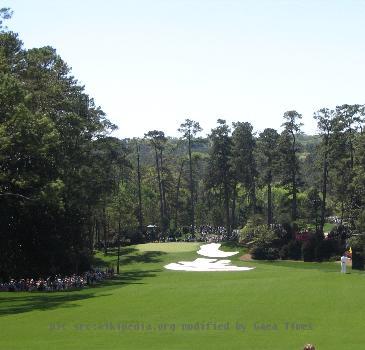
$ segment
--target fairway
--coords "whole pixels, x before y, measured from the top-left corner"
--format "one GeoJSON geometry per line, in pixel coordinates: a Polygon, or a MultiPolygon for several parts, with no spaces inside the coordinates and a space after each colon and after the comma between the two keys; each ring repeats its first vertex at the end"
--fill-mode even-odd
{"type": "Polygon", "coordinates": [[[167,253],[188,252],[195,251],[199,248],[199,243],[192,243],[180,242],[178,243],[154,243],[142,244],[136,245],[136,248],[140,251],[146,252],[147,251],[158,251],[167,253]]]}
{"type": "MultiPolygon", "coordinates": [[[[80,291],[45,293],[36,292],[0,293],[0,349],[52,350],[71,349],[87,350],[98,349],[199,349],[300,350],[305,343],[311,342],[320,350],[348,349],[353,350],[363,350],[365,341],[365,333],[363,329],[363,307],[365,299],[365,277],[363,273],[352,272],[341,276],[339,264],[333,263],[273,262],[241,262],[238,256],[230,258],[236,266],[257,267],[253,270],[242,272],[186,272],[165,270],[163,265],[183,260],[193,260],[199,257],[196,253],[198,243],[164,243],[126,247],[122,249],[121,272],[120,277],[97,286],[80,291]]],[[[106,259],[100,254],[96,259],[99,263],[116,261],[115,255],[109,255],[106,259]]],[[[225,246],[224,250],[238,250],[225,246]]]]}

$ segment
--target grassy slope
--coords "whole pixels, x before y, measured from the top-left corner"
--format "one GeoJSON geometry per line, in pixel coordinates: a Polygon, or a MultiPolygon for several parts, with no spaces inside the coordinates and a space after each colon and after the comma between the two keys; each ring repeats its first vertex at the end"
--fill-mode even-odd
{"type": "MultiPolygon", "coordinates": [[[[0,293],[0,349],[86,349],[224,349],[281,350],[301,349],[304,343],[314,342],[319,350],[332,349],[363,349],[365,338],[363,330],[363,308],[365,296],[365,282],[363,273],[340,274],[337,263],[263,262],[244,263],[234,258],[235,263],[248,266],[256,266],[255,270],[247,272],[176,272],[162,269],[165,263],[197,258],[196,245],[164,244],[149,246],[123,248],[122,273],[120,278],[97,287],[80,291],[57,293],[0,293]],[[122,331],[91,328],[108,323],[136,323],[151,326],[150,330],[136,330],[122,331]],[[229,330],[182,330],[180,325],[188,323],[197,324],[210,322],[228,325],[229,330]],[[311,325],[312,330],[285,330],[285,322],[311,325]],[[277,325],[277,330],[254,330],[254,323],[277,325]],[[236,330],[236,323],[246,327],[245,331],[236,330]]],[[[110,256],[107,263],[115,261],[115,257],[110,256]]]]}

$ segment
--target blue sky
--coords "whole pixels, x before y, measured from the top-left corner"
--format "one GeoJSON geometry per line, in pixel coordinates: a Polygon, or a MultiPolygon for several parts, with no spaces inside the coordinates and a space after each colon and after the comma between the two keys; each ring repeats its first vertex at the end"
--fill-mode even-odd
{"type": "Polygon", "coordinates": [[[26,48],[52,45],[72,68],[73,75],[86,86],[87,91],[108,115],[109,119],[120,127],[115,136],[124,137],[141,136],[149,130],[159,129],[172,136],[176,136],[179,124],[187,117],[199,121],[206,134],[215,126],[218,117],[230,121],[249,121],[257,132],[267,127],[280,128],[283,112],[294,109],[303,115],[304,132],[315,133],[317,128],[312,113],[323,107],[333,108],[339,104],[365,103],[365,21],[365,1],[343,0],[304,0],[300,1],[268,0],[107,0],[73,0],[1,0],[0,7],[12,7],[15,16],[7,23],[9,29],[18,32],[26,48]]]}

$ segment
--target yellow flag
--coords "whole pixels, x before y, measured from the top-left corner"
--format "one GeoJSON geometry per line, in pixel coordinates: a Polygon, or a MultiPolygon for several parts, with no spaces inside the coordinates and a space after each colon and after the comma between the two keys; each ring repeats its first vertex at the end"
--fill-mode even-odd
{"type": "Polygon", "coordinates": [[[352,248],[350,246],[349,250],[349,253],[352,254],[352,248]]]}

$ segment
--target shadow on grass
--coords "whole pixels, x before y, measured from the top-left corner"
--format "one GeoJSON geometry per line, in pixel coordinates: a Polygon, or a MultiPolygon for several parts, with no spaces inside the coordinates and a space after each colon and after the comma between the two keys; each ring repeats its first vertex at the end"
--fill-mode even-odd
{"type": "Polygon", "coordinates": [[[134,263],[157,263],[162,261],[161,257],[167,254],[167,253],[159,251],[145,251],[147,252],[143,252],[137,253],[133,255],[122,255],[121,258],[121,263],[122,265],[134,263]]]}
{"type": "MultiPolygon", "coordinates": [[[[142,252],[135,248],[131,247],[122,247],[120,253],[120,266],[136,263],[157,263],[162,261],[161,256],[167,254],[167,253],[159,251],[150,251],[142,252]]],[[[92,265],[96,267],[102,268],[106,268],[117,264],[117,248],[113,248],[108,250],[108,254],[102,257],[98,256],[94,256],[92,260],[92,265]]]]}
{"type": "MultiPolygon", "coordinates": [[[[103,254],[102,256],[98,256],[94,255],[92,258],[91,265],[95,267],[102,268],[106,268],[116,264],[117,262],[117,248],[109,248],[106,256],[105,254],[104,256],[103,252],[99,251],[99,254],[103,254]]],[[[122,257],[131,254],[135,254],[139,251],[135,248],[131,247],[122,247],[120,251],[120,256],[122,257]]]]}
{"type": "Polygon", "coordinates": [[[131,284],[145,284],[142,280],[146,278],[155,277],[157,272],[161,272],[163,270],[133,270],[123,271],[123,267],[121,265],[121,270],[120,274],[111,279],[106,280],[101,283],[90,286],[90,289],[97,289],[102,288],[105,290],[113,289],[116,287],[120,287],[131,284]]]}
{"type": "MultiPolygon", "coordinates": [[[[76,291],[71,292],[39,293],[37,292],[32,295],[28,295],[31,293],[13,293],[13,296],[2,297],[0,293],[0,316],[23,313],[37,310],[38,311],[43,311],[55,309],[59,307],[67,308],[79,306],[76,302],[95,297],[95,293],[91,292],[81,294],[76,291]]],[[[100,294],[97,296],[105,296],[100,294]]]]}
{"type": "Polygon", "coordinates": [[[85,289],[59,292],[12,292],[14,293],[4,292],[6,293],[0,292],[0,317],[8,315],[25,313],[32,311],[46,311],[61,308],[70,308],[80,306],[79,301],[81,301],[93,298],[103,297],[111,295],[103,293],[113,289],[122,287],[131,284],[144,284],[142,280],[146,278],[155,277],[160,270],[131,270],[122,273],[112,279],[106,280],[101,283],[89,287],[85,289]]]}

